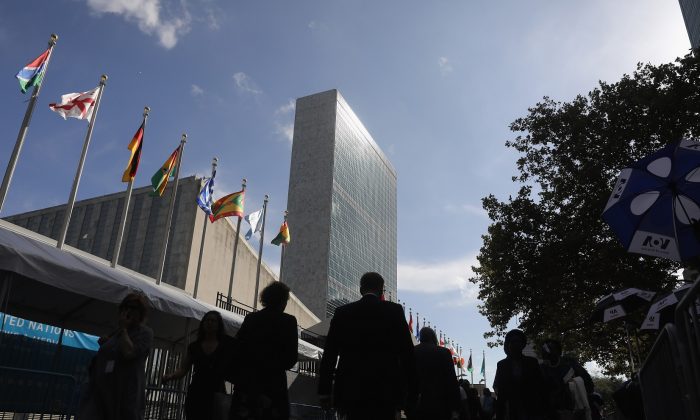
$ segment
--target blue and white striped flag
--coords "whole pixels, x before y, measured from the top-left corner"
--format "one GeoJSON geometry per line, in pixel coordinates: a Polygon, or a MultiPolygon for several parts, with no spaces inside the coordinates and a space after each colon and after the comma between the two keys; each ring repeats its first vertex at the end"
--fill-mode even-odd
{"type": "Polygon", "coordinates": [[[197,198],[197,203],[202,210],[211,218],[212,212],[211,207],[213,203],[213,198],[214,178],[216,173],[214,170],[213,176],[207,180],[204,186],[200,192],[197,198]]]}

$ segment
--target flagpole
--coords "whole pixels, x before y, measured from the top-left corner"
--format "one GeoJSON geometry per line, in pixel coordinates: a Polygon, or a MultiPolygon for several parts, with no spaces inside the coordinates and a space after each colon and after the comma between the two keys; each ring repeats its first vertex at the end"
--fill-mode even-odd
{"type": "MultiPolygon", "coordinates": [[[[193,293],[193,298],[196,299],[198,294],[198,289],[201,269],[203,253],[204,249],[206,232],[209,219],[209,215],[205,211],[203,216],[205,216],[201,239],[199,254],[198,262],[193,293]]],[[[218,158],[213,156],[212,163],[212,168],[211,177],[214,178],[216,171],[218,163],[218,158]]]]}
{"type": "Polygon", "coordinates": [[[471,383],[474,384],[473,375],[473,369],[474,371],[472,355],[472,350],[470,347],[470,359],[472,362],[472,367],[470,372],[471,376],[471,383]]]}
{"type": "Polygon", "coordinates": [[[24,116],[17,138],[14,148],[7,166],[0,190],[0,211],[2,210],[16,166],[29,126],[35,105],[41,89],[48,67],[54,46],[56,45],[58,37],[56,34],[51,34],[48,44],[49,46],[49,53],[43,71],[42,82],[37,85],[35,85],[24,116]]]}
{"type": "Polygon", "coordinates": [[[261,230],[258,261],[257,265],[255,289],[253,306],[253,310],[257,312],[257,305],[259,289],[259,285],[261,265],[262,259],[264,240],[265,223],[266,219],[266,214],[267,204],[269,200],[269,196],[265,195],[263,207],[263,221],[261,230]]]}
{"type": "MultiPolygon", "coordinates": [[[[169,237],[173,213],[179,180],[179,175],[181,167],[182,158],[184,151],[184,147],[187,140],[187,134],[183,133],[181,139],[177,161],[177,164],[174,183],[171,195],[168,214],[164,234],[164,239],[156,280],[156,284],[160,284],[162,280],[162,275],[163,275],[169,237]]],[[[165,175],[169,177],[169,174],[165,175]]]]}
{"type": "MultiPolygon", "coordinates": [[[[117,265],[124,233],[130,200],[133,188],[133,179],[130,179],[126,190],[121,220],[117,238],[114,249],[111,265],[113,268],[117,265]]],[[[142,126],[144,131],[141,134],[143,140],[145,133],[146,122],[150,111],[150,109],[147,105],[144,109],[142,126]]]]}
{"type": "Polygon", "coordinates": [[[419,312],[417,312],[416,321],[416,338],[419,342],[420,340],[419,328],[420,326],[419,312]]]}
{"type": "Polygon", "coordinates": [[[485,387],[487,386],[486,373],[485,356],[485,352],[486,351],[482,350],[482,355],[483,373],[484,383],[485,387]]]}
{"type": "MultiPolygon", "coordinates": [[[[282,279],[283,265],[284,260],[284,256],[286,244],[282,241],[281,247],[280,266],[279,280],[281,283],[282,279]]],[[[284,220],[283,224],[287,222],[288,212],[286,209],[284,212],[284,220]]]]}
{"type": "MultiPolygon", "coordinates": [[[[234,240],[233,256],[228,291],[227,300],[229,305],[232,305],[232,289],[233,285],[238,246],[240,234],[240,230],[241,222],[243,217],[239,216],[237,221],[236,232],[234,240]]],[[[243,178],[242,183],[242,191],[245,193],[247,183],[247,179],[243,178]]]]}
{"type": "Polygon", "coordinates": [[[99,88],[99,92],[95,103],[95,107],[90,119],[80,159],[67,206],[65,212],[61,231],[57,243],[57,248],[62,249],[65,242],[71,216],[73,210],[82,173],[86,157],[99,107],[106,83],[107,77],[106,75],[102,75],[100,79],[99,88]]]}

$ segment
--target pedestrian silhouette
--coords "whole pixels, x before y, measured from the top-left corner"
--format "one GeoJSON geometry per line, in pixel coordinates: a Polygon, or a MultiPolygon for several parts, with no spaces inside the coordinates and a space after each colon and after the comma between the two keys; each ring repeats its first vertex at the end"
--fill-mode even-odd
{"type": "Polygon", "coordinates": [[[290,413],[286,371],[296,365],[298,353],[298,339],[297,322],[294,316],[284,313],[289,297],[290,290],[284,283],[273,282],[262,290],[260,299],[263,309],[247,315],[236,337],[240,346],[240,356],[236,355],[233,371],[239,372],[231,406],[230,420],[288,420],[290,413]]]}
{"type": "Polygon", "coordinates": [[[419,331],[420,343],[414,349],[416,368],[416,385],[412,391],[410,400],[414,402],[414,406],[409,411],[408,419],[425,420],[447,420],[458,417],[460,405],[460,395],[451,352],[446,348],[438,346],[438,341],[435,331],[428,327],[424,327],[419,331]]]}
{"type": "Polygon", "coordinates": [[[593,414],[590,408],[589,396],[594,392],[594,383],[585,368],[573,358],[562,354],[562,347],[560,341],[549,339],[542,344],[542,356],[543,362],[541,366],[547,390],[548,406],[551,418],[567,418],[571,417],[591,420],[593,414]]]}
{"type": "Polygon", "coordinates": [[[504,348],[507,357],[498,362],[496,374],[494,381],[494,389],[498,397],[497,402],[497,420],[534,420],[542,418],[547,410],[543,402],[546,397],[542,375],[537,359],[521,354],[527,343],[526,335],[520,330],[515,329],[508,332],[505,337],[504,348]]]}
{"type": "Polygon", "coordinates": [[[184,377],[194,367],[192,379],[187,392],[185,403],[185,413],[188,420],[198,419],[205,420],[214,420],[215,393],[225,393],[225,375],[230,356],[230,352],[233,345],[233,339],[225,335],[223,319],[220,313],[216,311],[207,312],[200,322],[196,340],[188,346],[187,353],[179,368],[174,373],[163,375],[162,379],[163,383],[184,377]]]}
{"type": "Polygon", "coordinates": [[[481,414],[481,420],[492,420],[495,415],[496,411],[496,400],[493,396],[489,388],[484,388],[482,397],[480,398],[481,414]]]}
{"type": "Polygon", "coordinates": [[[371,272],[363,275],[360,281],[361,300],[337,308],[331,321],[320,369],[319,396],[323,407],[331,406],[331,392],[333,396],[332,404],[343,418],[350,420],[366,420],[395,419],[400,409],[406,409],[408,387],[415,380],[415,365],[412,341],[401,305],[381,300],[385,280],[377,273],[371,272]]]}
{"type": "Polygon", "coordinates": [[[108,336],[101,337],[98,341],[100,347],[89,368],[89,383],[81,404],[77,418],[81,420],[143,420],[145,412],[145,364],[153,343],[153,331],[144,324],[147,315],[148,301],[143,294],[135,292],[124,297],[118,308],[118,328],[108,336]]]}

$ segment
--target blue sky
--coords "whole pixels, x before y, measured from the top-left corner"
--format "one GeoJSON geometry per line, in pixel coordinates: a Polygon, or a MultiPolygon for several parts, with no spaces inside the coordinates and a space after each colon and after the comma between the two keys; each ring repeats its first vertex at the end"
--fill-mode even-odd
{"type": "MultiPolygon", "coordinates": [[[[399,297],[464,347],[480,354],[486,347],[482,335],[489,325],[477,312],[476,287],[466,282],[489,221],[480,207],[480,199],[491,192],[503,200],[518,188],[511,181],[517,156],[503,146],[513,136],[507,126],[545,95],[561,101],[591,90],[599,80],[613,81],[634,70],[636,62],[664,63],[687,52],[689,43],[678,4],[675,0],[507,1],[353,1],[321,0],[237,2],[218,0],[32,0],[0,3],[0,93],[3,99],[0,123],[6,138],[0,145],[3,163],[9,158],[26,105],[13,75],[42,51],[51,32],[60,35],[3,215],[66,203],[87,123],[75,120],[64,121],[48,110],[47,103],[57,101],[62,94],[93,89],[103,72],[109,76],[78,194],[78,199],[123,190],[120,178],[128,157],[126,146],[138,126],[144,104],[152,107],[137,184],[143,186],[176,146],[183,131],[189,134],[182,175],[207,174],[212,156],[219,156],[218,193],[236,190],[243,176],[249,179],[247,210],[259,208],[264,194],[271,194],[269,223],[276,229],[286,204],[294,98],[337,87],[398,170],[399,297]]],[[[487,349],[487,372],[490,385],[502,349],[487,349]]],[[[265,246],[266,261],[278,267],[278,248],[265,246]]],[[[474,355],[477,371],[482,357],[474,355]]]]}

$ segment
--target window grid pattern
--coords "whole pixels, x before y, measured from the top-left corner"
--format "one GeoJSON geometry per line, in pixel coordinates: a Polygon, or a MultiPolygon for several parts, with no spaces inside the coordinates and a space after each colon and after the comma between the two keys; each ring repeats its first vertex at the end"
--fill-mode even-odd
{"type": "Polygon", "coordinates": [[[336,125],[329,257],[327,315],[332,316],[335,308],[359,298],[359,281],[362,274],[368,271],[376,271],[385,278],[385,295],[392,300],[396,300],[396,272],[397,264],[396,237],[396,175],[385,159],[352,112],[343,102],[339,100],[336,125]]]}

